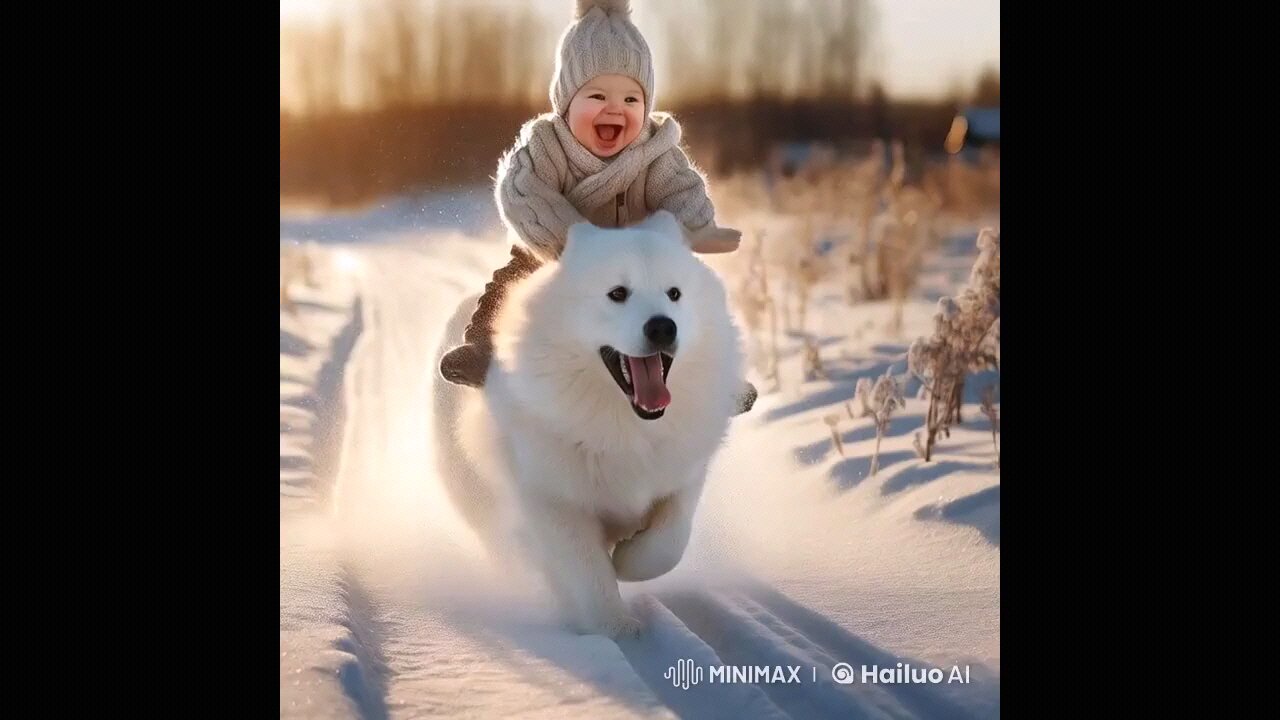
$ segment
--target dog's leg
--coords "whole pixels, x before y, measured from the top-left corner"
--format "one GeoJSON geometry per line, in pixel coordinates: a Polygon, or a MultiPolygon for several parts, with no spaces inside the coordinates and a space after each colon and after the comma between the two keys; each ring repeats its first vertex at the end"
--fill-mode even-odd
{"type": "Polygon", "coordinates": [[[612,555],[612,562],[618,578],[625,581],[637,582],[651,579],[667,573],[676,566],[682,557],[690,537],[694,510],[701,489],[700,485],[686,489],[659,502],[647,528],[618,544],[612,555]]]}
{"type": "Polygon", "coordinates": [[[604,544],[603,530],[599,521],[578,511],[542,501],[527,513],[527,547],[538,553],[540,562],[551,589],[579,632],[601,634],[614,638],[637,635],[641,626],[639,621],[629,615],[621,598],[614,569],[604,544]]]}

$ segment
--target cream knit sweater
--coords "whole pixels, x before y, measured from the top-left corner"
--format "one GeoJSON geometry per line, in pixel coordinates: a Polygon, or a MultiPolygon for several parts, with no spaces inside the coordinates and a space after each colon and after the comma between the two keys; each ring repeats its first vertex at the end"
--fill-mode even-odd
{"type": "MultiPolygon", "coordinates": [[[[500,159],[494,192],[501,218],[542,261],[555,260],[564,249],[568,228],[578,222],[596,222],[612,216],[600,209],[613,206],[624,195],[641,198],[645,215],[664,208],[677,217],[693,237],[719,243],[736,243],[738,232],[714,226],[714,207],[708,195],[705,180],[680,147],[681,127],[668,113],[653,112],[634,142],[612,159],[599,159],[577,141],[563,118],[550,112],[525,123],[514,146],[500,159]]],[[[629,221],[639,221],[644,217],[628,217],[629,221]]]]}

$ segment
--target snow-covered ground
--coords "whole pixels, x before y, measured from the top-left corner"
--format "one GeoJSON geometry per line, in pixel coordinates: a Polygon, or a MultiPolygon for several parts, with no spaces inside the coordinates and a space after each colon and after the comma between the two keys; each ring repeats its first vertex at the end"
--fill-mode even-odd
{"type": "Polygon", "coordinates": [[[976,255],[976,226],[958,231],[928,262],[898,337],[886,334],[887,303],[848,304],[834,281],[819,286],[808,313],[829,379],[801,382],[802,341],[783,335],[780,392],[763,395],[750,413],[735,419],[725,448],[713,466],[687,555],[672,574],[622,589],[647,628],[638,639],[620,642],[562,631],[537,590],[496,574],[449,505],[436,479],[430,444],[430,359],[445,320],[462,297],[480,289],[508,250],[484,190],[449,198],[399,199],[354,217],[281,218],[281,242],[310,241],[318,288],[292,287],[297,313],[281,312],[281,715],[291,717],[871,717],[984,718],[1000,716],[999,473],[995,467],[990,425],[975,403],[985,380],[971,383],[961,425],[941,440],[928,464],[916,457],[911,437],[923,424],[926,402],[914,398],[914,383],[880,447],[880,471],[869,476],[875,433],[871,418],[851,420],[844,409],[858,377],[905,372],[904,354],[913,337],[929,333],[937,296],[958,292],[976,255]],[[866,682],[862,670],[899,668],[943,670],[943,683],[866,682]],[[768,666],[768,678],[720,676],[722,666],[768,666]],[[844,456],[834,447],[823,416],[839,413],[844,456]],[[836,683],[832,671],[840,662],[852,666],[855,683],[836,683]],[[681,670],[691,667],[695,682],[681,683],[681,670]],[[957,665],[966,682],[949,682],[957,665]]]}

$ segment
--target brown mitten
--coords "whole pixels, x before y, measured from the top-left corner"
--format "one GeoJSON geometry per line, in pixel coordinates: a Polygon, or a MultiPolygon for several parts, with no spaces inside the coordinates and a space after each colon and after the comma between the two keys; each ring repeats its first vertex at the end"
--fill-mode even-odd
{"type": "Polygon", "coordinates": [[[700,230],[687,232],[687,238],[690,248],[696,253],[707,254],[728,253],[738,250],[741,238],[741,232],[735,229],[717,227],[713,224],[709,224],[700,230]]]}

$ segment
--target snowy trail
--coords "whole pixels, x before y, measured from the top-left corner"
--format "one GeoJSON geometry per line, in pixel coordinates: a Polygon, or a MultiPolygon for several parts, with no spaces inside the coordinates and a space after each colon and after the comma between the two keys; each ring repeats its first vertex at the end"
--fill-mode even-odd
{"type": "MultiPolygon", "coordinates": [[[[421,243],[360,245],[348,270],[357,318],[331,339],[339,370],[321,368],[310,430],[340,432],[340,451],[332,458],[316,457],[312,471],[286,470],[284,365],[282,359],[282,496],[287,471],[301,485],[311,482],[327,502],[304,508],[282,507],[282,717],[678,717],[783,718],[789,717],[954,718],[998,716],[998,672],[975,668],[987,685],[969,689],[924,685],[838,684],[831,679],[834,665],[918,663],[848,631],[846,623],[803,597],[823,594],[822,584],[799,583],[780,572],[768,583],[756,576],[809,557],[803,552],[745,563],[724,550],[737,540],[728,528],[741,518],[728,509],[740,500],[729,481],[757,489],[764,480],[743,474],[709,486],[705,503],[724,511],[709,518],[683,567],[652,583],[624,587],[624,595],[647,627],[641,638],[616,643],[602,637],[578,636],[555,627],[541,598],[525,585],[494,574],[437,483],[430,443],[432,359],[439,332],[460,298],[478,289],[506,256],[505,245],[445,236],[421,243]],[[668,670],[683,658],[706,669],[722,665],[799,667],[799,683],[702,681],[680,688],[668,670]],[[341,380],[341,398],[326,404],[323,389],[341,380]]],[[[825,494],[794,488],[768,491],[790,517],[760,524],[757,550],[781,535],[802,541],[806,523],[817,540],[844,518],[797,518],[792,510],[825,494]]],[[[767,444],[769,421],[793,399],[763,401],[756,416],[735,425],[730,443],[738,447],[767,444]]],[[[884,523],[920,522],[918,492],[910,481],[898,489],[884,481],[902,510],[884,514],[884,523]]],[[[927,587],[887,613],[928,615],[927,587]]],[[[987,608],[989,592],[970,599],[961,592],[956,608],[987,608]]],[[[741,472],[742,455],[721,462],[721,477],[741,472]]],[[[867,554],[893,543],[883,539],[869,543],[867,554]]],[[[965,635],[954,642],[966,648],[980,643],[965,635]]],[[[776,455],[789,463],[794,453],[780,448],[776,455]]],[[[989,557],[990,547],[974,547],[975,556],[989,557]]]]}

